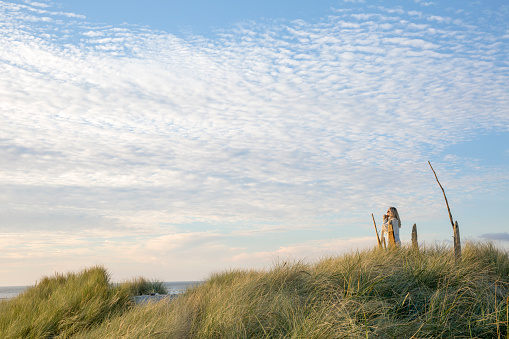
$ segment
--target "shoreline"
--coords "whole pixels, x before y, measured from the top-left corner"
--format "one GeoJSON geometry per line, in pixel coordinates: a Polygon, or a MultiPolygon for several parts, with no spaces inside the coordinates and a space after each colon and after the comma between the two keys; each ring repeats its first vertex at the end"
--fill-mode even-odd
{"type": "MultiPolygon", "coordinates": [[[[173,298],[184,292],[189,288],[200,284],[203,281],[177,281],[173,282],[163,282],[163,284],[166,288],[168,293],[165,295],[160,296],[173,296],[173,298]]],[[[34,286],[0,286],[0,302],[12,299],[23,293],[27,289],[34,286]]],[[[149,297],[155,297],[150,295],[149,295],[149,297]]]]}
{"type": "Polygon", "coordinates": [[[170,293],[166,294],[159,294],[143,295],[130,297],[135,304],[146,304],[156,302],[167,299],[167,301],[171,301],[175,298],[179,296],[181,293],[170,293]]]}

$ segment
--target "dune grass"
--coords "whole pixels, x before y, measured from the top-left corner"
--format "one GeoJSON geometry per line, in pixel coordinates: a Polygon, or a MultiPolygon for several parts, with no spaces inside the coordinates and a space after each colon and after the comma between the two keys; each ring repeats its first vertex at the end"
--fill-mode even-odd
{"type": "Polygon", "coordinates": [[[164,293],[164,287],[159,283],[151,283],[142,278],[121,284],[112,285],[109,281],[109,275],[103,267],[92,267],[79,273],[57,274],[53,277],[46,277],[17,297],[0,303],[0,338],[33,338],[70,337],[74,334],[92,328],[111,316],[121,314],[127,310],[131,304],[131,296],[149,293],[153,291],[164,293]]]}
{"type": "MultiPolygon", "coordinates": [[[[356,252],[341,256],[325,258],[314,263],[294,262],[278,262],[269,270],[233,270],[214,274],[202,284],[192,288],[172,301],[165,300],[144,305],[133,305],[127,297],[133,293],[132,285],[125,284],[114,287],[109,283],[99,289],[95,283],[82,285],[82,290],[74,293],[66,288],[59,289],[59,301],[53,299],[42,282],[21,296],[0,305],[0,338],[45,337],[78,338],[508,338],[509,314],[509,254],[488,243],[470,244],[463,246],[463,260],[455,265],[453,250],[446,246],[428,246],[416,251],[409,247],[388,251],[377,249],[356,252]]],[[[52,278],[52,284],[66,284],[63,280],[82,279],[86,282],[97,281],[98,267],[80,274],[52,278]]]]}

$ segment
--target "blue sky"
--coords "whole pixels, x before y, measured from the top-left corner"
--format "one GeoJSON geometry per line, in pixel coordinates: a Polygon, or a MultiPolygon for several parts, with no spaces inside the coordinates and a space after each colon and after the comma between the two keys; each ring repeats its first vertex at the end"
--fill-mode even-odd
{"type": "Polygon", "coordinates": [[[167,281],[204,279],[213,271],[235,268],[265,268],[278,258],[310,260],[376,244],[370,213],[374,213],[379,223],[388,206],[397,206],[402,219],[401,239],[409,242],[412,223],[417,223],[421,243],[451,242],[452,232],[441,191],[426,161],[431,161],[447,194],[454,219],[459,221],[463,241],[494,240],[501,246],[509,248],[508,220],[505,214],[509,201],[509,121],[508,6],[500,1],[467,2],[401,1],[263,1],[255,2],[211,1],[0,1],[0,118],[0,285],[30,285],[43,276],[102,263],[117,281],[141,275],[167,281]]]}
{"type": "Polygon", "coordinates": [[[197,33],[208,35],[212,33],[211,29],[229,29],[234,25],[250,20],[259,21],[265,19],[271,20],[278,19],[290,20],[307,18],[312,20],[327,14],[328,10],[334,5],[335,1],[317,1],[312,3],[308,1],[299,0],[291,1],[269,1],[265,0],[257,2],[224,0],[220,1],[214,1],[192,0],[183,2],[173,1],[94,1],[78,2],[74,1],[62,2],[62,9],[83,14],[96,20],[118,25],[124,23],[142,25],[161,30],[174,33],[191,31],[197,33]]]}

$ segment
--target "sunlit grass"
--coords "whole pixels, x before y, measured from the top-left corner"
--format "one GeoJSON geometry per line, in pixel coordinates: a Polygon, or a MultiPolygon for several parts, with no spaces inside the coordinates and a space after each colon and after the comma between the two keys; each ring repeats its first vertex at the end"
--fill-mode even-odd
{"type": "Polygon", "coordinates": [[[214,274],[206,281],[174,299],[134,306],[128,297],[137,293],[133,282],[115,286],[107,283],[107,273],[99,267],[75,275],[59,276],[45,280],[19,297],[0,305],[0,338],[37,338],[50,336],[81,338],[409,338],[507,338],[509,321],[509,255],[488,243],[464,244],[462,262],[456,265],[451,248],[444,246],[428,246],[416,251],[409,247],[388,251],[377,249],[355,252],[343,256],[324,258],[314,263],[294,262],[278,262],[269,270],[232,270],[214,274]]]}
{"type": "Polygon", "coordinates": [[[131,296],[150,292],[154,290],[164,293],[164,288],[160,288],[159,283],[151,283],[141,278],[121,284],[115,285],[110,284],[107,271],[102,267],[93,267],[79,273],[57,274],[52,277],[46,277],[34,286],[28,289],[16,298],[0,303],[0,338],[46,338],[56,336],[68,337],[72,335],[99,325],[104,319],[124,313],[131,305],[131,296]]]}

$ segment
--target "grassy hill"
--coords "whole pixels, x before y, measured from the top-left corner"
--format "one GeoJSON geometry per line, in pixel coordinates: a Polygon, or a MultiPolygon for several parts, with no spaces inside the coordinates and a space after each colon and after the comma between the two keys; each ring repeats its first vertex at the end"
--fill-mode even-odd
{"type": "Polygon", "coordinates": [[[508,338],[509,314],[509,255],[488,243],[465,244],[461,263],[455,264],[452,249],[444,246],[428,246],[417,251],[409,247],[389,251],[376,249],[352,253],[342,256],[325,258],[312,264],[280,262],[267,271],[235,270],[214,274],[206,281],[170,302],[165,300],[145,305],[134,305],[129,297],[159,287],[142,279],[118,285],[110,284],[105,268],[95,267],[81,272],[47,278],[16,298],[0,303],[0,338],[271,338],[508,338]]]}

